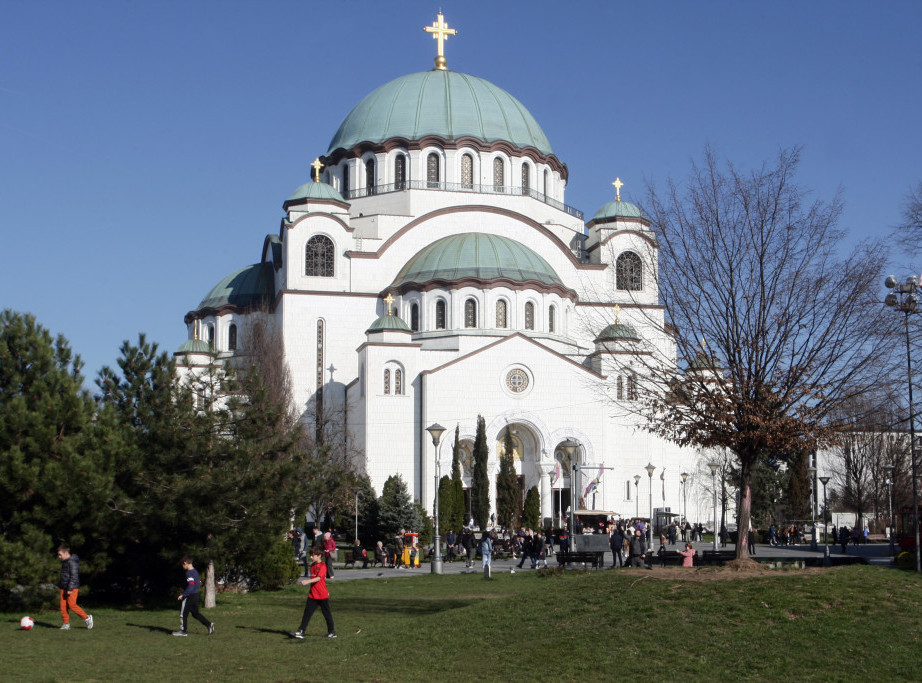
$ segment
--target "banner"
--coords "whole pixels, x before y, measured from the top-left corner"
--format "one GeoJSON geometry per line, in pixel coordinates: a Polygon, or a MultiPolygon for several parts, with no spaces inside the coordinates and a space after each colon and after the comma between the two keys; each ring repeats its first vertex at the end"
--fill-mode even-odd
{"type": "Polygon", "coordinates": [[[665,468],[663,468],[660,477],[662,484],[662,499],[664,503],[665,501],[665,468]]]}
{"type": "Polygon", "coordinates": [[[553,478],[551,482],[551,487],[556,489],[556,486],[562,477],[562,472],[561,467],[559,462],[555,462],[555,469],[553,478]]]}

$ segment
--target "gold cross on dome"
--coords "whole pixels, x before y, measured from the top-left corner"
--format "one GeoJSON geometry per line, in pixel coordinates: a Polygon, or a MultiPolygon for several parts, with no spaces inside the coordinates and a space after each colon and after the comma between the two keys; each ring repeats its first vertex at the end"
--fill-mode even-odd
{"type": "Polygon", "coordinates": [[[619,177],[616,177],[616,180],[612,184],[616,190],[616,201],[621,201],[620,192],[621,186],[622,188],[624,184],[621,182],[619,177]]]}
{"type": "Polygon", "coordinates": [[[450,36],[457,35],[457,30],[448,28],[447,22],[445,24],[443,15],[440,11],[437,16],[437,21],[433,23],[431,27],[429,26],[424,27],[424,31],[433,34],[433,38],[438,41],[437,56],[435,59],[435,68],[439,70],[446,70],[446,60],[444,54],[444,42],[450,36]]]}
{"type": "Polygon", "coordinates": [[[317,157],[312,164],[310,164],[314,171],[314,181],[319,183],[320,179],[320,172],[323,167],[323,165],[317,157]]]}
{"type": "Polygon", "coordinates": [[[392,315],[392,305],[395,300],[390,292],[384,300],[387,304],[387,315],[392,315]]]}
{"type": "Polygon", "coordinates": [[[615,315],[615,324],[620,324],[620,313],[622,309],[617,303],[613,308],[615,315]]]}
{"type": "Polygon", "coordinates": [[[704,336],[702,336],[701,341],[701,346],[702,352],[706,353],[707,349],[707,344],[706,340],[704,336]]]}

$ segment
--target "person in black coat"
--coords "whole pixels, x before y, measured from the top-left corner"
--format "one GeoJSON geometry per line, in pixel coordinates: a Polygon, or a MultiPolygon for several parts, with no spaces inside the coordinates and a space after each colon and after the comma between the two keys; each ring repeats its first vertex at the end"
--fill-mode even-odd
{"type": "Polygon", "coordinates": [[[623,550],[624,538],[624,533],[622,527],[618,526],[613,532],[610,539],[610,545],[613,555],[612,568],[624,566],[623,550]]]}

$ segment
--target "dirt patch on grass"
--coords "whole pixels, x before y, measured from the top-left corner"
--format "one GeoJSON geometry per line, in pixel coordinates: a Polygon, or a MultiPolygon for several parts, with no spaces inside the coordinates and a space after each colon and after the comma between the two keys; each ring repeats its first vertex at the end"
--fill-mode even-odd
{"type": "Polygon", "coordinates": [[[634,568],[615,570],[621,573],[638,577],[638,580],[650,579],[667,580],[702,581],[715,581],[754,578],[790,576],[794,572],[801,575],[806,574],[816,574],[833,570],[821,568],[787,569],[783,570],[769,568],[757,562],[749,560],[732,561],[723,567],[710,566],[690,568],[676,567],[656,567],[652,570],[634,568]]]}

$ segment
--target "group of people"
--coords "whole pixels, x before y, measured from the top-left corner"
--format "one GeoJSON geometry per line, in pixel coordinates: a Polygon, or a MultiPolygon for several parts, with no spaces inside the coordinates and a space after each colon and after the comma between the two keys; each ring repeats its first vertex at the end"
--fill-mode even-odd
{"type": "Polygon", "coordinates": [[[318,526],[314,526],[310,538],[301,527],[288,531],[287,535],[288,541],[292,544],[295,559],[300,563],[305,563],[308,555],[309,549],[320,548],[327,570],[329,579],[334,577],[333,563],[337,554],[337,544],[330,531],[321,532],[318,526]]]}

